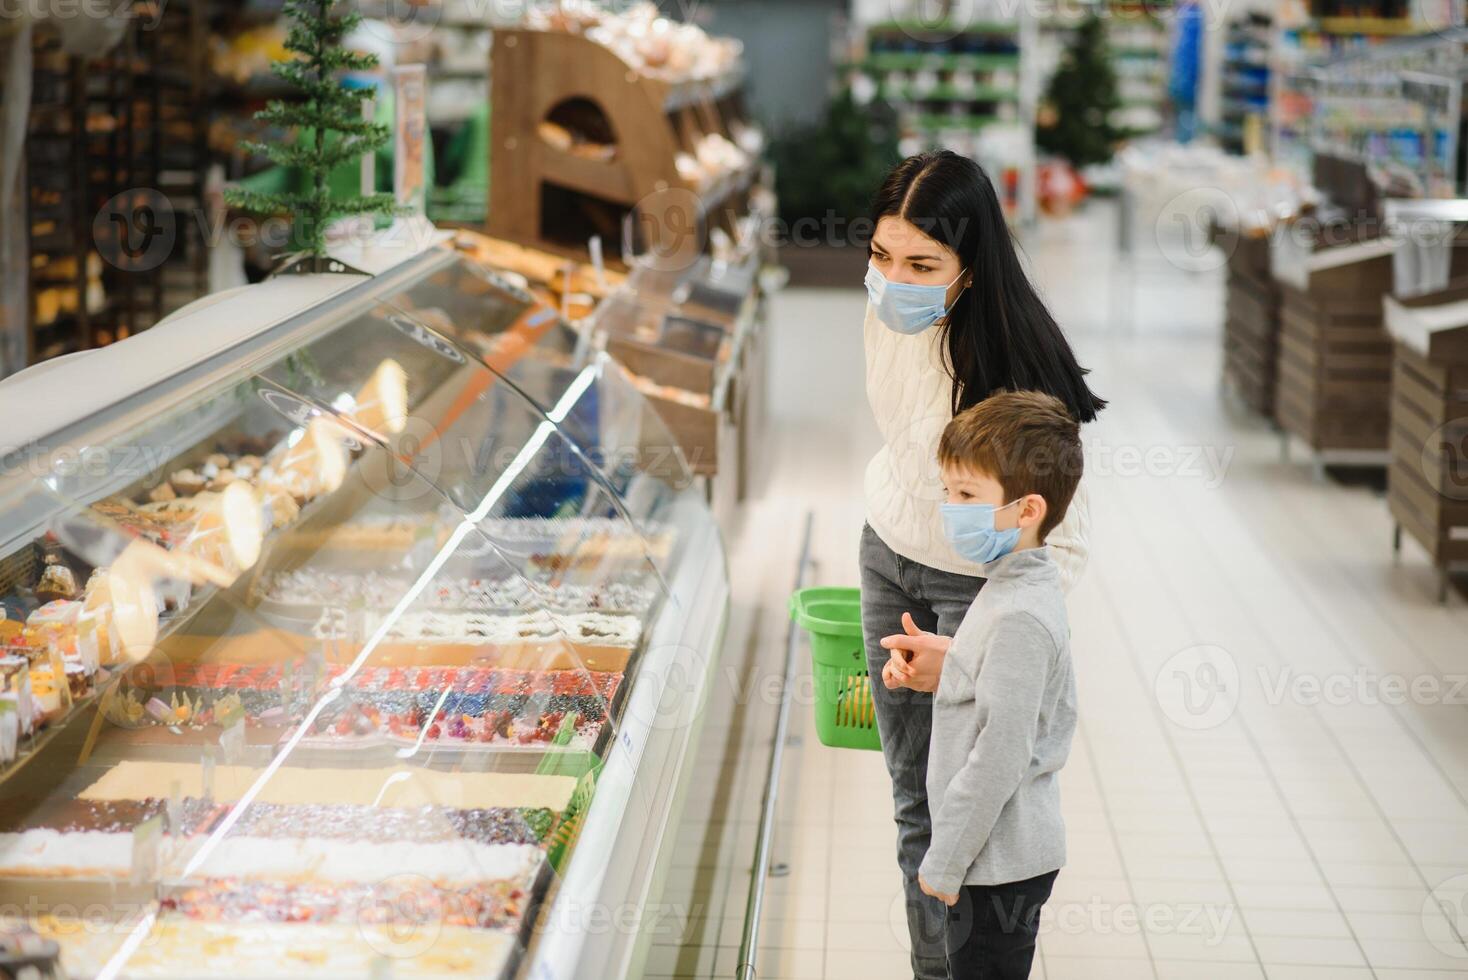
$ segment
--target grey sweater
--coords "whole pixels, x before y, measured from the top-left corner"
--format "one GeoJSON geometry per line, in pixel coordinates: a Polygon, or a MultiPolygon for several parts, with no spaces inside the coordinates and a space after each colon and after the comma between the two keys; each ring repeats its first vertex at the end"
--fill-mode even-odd
{"type": "Polygon", "coordinates": [[[1057,776],[1068,755],[1076,722],[1076,698],[1064,597],[1058,569],[1046,547],[1015,552],[983,567],[987,581],[956,632],[944,662],[934,702],[927,780],[928,802],[932,820],[931,844],[918,871],[934,890],[954,894],[962,884],[989,885],[1020,881],[1061,868],[1065,862],[1065,842],[1057,776]]]}

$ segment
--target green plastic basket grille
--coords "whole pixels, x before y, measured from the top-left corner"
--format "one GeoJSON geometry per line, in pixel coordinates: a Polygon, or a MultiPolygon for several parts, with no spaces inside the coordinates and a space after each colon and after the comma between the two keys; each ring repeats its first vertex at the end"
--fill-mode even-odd
{"type": "Polygon", "coordinates": [[[831,747],[880,750],[880,742],[868,672],[861,621],[859,588],[804,588],[791,596],[790,605],[791,616],[809,635],[812,656],[817,734],[823,743],[831,747]]]}

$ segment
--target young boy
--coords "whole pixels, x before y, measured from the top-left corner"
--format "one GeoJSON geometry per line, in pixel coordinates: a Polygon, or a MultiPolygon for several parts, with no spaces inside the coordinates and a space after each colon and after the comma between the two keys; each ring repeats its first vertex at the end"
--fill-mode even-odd
{"type": "MultiPolygon", "coordinates": [[[[984,564],[986,582],[959,627],[944,660],[934,700],[927,783],[933,837],[919,870],[920,888],[948,905],[945,941],[950,977],[1024,980],[1029,975],[1042,907],[1066,856],[1057,775],[1068,755],[1076,720],[1076,699],[1065,606],[1058,571],[1043,541],[1064,516],[1082,472],[1082,451],[1078,426],[1058,400],[1036,392],[996,393],[953,419],[941,437],[938,454],[949,502],[941,508],[946,535],[960,555],[984,564]]],[[[896,649],[882,674],[888,688],[903,686],[912,668],[896,649]]]]}

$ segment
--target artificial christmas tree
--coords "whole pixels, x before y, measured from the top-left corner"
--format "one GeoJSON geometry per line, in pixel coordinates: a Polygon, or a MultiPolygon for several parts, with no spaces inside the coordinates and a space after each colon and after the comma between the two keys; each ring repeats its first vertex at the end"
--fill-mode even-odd
{"type": "Polygon", "coordinates": [[[283,10],[293,21],[284,47],[301,56],[274,64],[272,72],[301,91],[305,99],[299,102],[271,101],[255,118],[270,125],[296,129],[296,139],[289,143],[244,143],[246,150],[263,154],[278,165],[299,169],[304,179],[299,193],[264,193],[238,188],[226,189],[226,198],[232,206],[263,215],[291,214],[294,239],[310,259],[314,272],[324,269],[327,225],[341,217],[392,213],[395,209],[393,195],[380,193],[363,196],[332,196],[328,180],[334,168],[384,147],[390,136],[389,127],[362,119],[361,103],[367,91],[345,87],[337,77],[340,72],[361,72],[377,67],[377,56],[343,50],[340,42],[362,19],[356,12],[336,16],[333,12],[340,0],[288,0],[283,10]]]}
{"type": "Polygon", "coordinates": [[[1064,158],[1078,169],[1107,162],[1112,158],[1116,143],[1126,135],[1111,124],[1111,115],[1120,106],[1115,73],[1108,60],[1103,24],[1093,13],[1078,26],[1073,40],[1051,82],[1037,133],[1037,145],[1042,151],[1064,158]]]}

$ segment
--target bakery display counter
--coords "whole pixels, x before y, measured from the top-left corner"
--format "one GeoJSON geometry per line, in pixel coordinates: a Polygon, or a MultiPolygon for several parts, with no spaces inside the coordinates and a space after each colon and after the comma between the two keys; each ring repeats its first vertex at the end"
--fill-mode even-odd
{"type": "Polygon", "coordinates": [[[587,321],[595,342],[626,367],[638,389],[657,410],[680,445],[692,471],[710,480],[710,497],[720,509],[743,498],[753,460],[746,449],[762,422],[761,403],[765,370],[762,338],[763,310],[758,276],[762,259],[753,249],[722,259],[705,256],[687,266],[667,266],[651,258],[635,262],[626,285],[607,298],[587,321]]]}
{"type": "Polygon", "coordinates": [[[0,892],[7,931],[31,934],[67,976],[608,976],[634,974],[642,943],[636,932],[598,933],[575,910],[651,901],[669,855],[661,837],[676,815],[721,643],[728,591],[721,538],[676,440],[621,368],[565,323],[548,297],[443,245],[370,277],[290,276],[208,299],[134,339],[0,384],[0,408],[27,421],[0,479],[0,682],[0,892]],[[43,396],[70,388],[86,394],[72,403],[43,396]]]}

